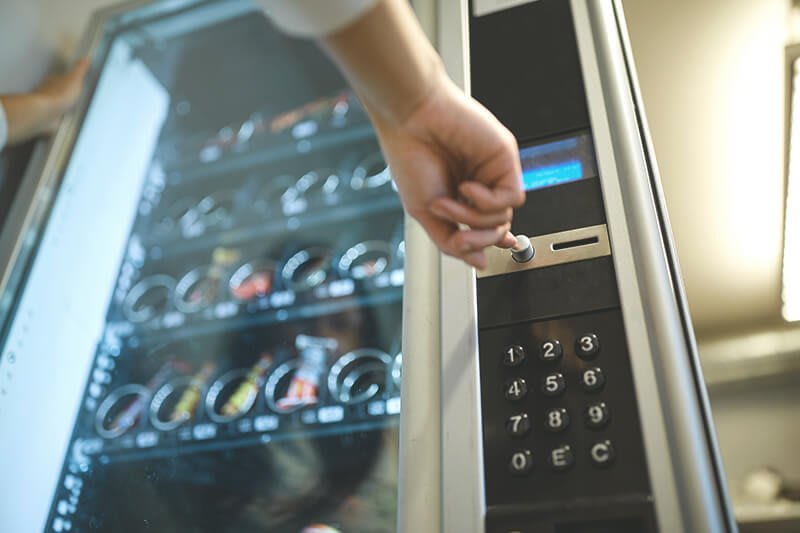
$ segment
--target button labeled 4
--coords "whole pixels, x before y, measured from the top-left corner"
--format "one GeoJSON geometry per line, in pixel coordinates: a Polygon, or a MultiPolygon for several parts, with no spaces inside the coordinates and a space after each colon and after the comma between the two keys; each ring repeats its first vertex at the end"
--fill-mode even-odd
{"type": "Polygon", "coordinates": [[[517,401],[525,397],[528,390],[526,381],[522,378],[517,378],[506,383],[505,392],[505,396],[508,400],[517,401]]]}

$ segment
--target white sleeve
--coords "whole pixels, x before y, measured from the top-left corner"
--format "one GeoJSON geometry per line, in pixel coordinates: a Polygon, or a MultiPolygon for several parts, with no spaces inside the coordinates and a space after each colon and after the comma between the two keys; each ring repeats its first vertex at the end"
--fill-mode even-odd
{"type": "Polygon", "coordinates": [[[329,34],[345,26],[356,19],[377,2],[376,0],[256,0],[257,4],[263,8],[267,14],[283,32],[293,35],[305,37],[317,37],[329,34]]]}
{"type": "Polygon", "coordinates": [[[8,130],[8,126],[6,114],[1,101],[0,101],[0,150],[4,147],[7,141],[8,130]]]}

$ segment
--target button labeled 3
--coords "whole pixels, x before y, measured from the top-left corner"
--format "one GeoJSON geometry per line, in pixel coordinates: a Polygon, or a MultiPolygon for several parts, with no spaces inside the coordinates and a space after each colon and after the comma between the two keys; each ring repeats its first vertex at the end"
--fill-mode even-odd
{"type": "Polygon", "coordinates": [[[578,356],[584,359],[591,359],[600,351],[600,345],[598,337],[593,333],[587,333],[580,336],[577,340],[575,345],[576,353],[578,356]]]}

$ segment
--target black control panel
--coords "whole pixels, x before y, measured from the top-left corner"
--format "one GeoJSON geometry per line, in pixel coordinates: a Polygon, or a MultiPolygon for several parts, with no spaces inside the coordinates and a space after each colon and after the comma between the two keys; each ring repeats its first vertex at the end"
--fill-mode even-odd
{"type": "Polygon", "coordinates": [[[470,20],[472,93],[510,128],[519,141],[527,202],[515,212],[513,232],[531,237],[535,252],[528,266],[498,259],[477,276],[480,374],[487,532],[588,533],[653,533],[657,531],[639,414],[628,347],[606,223],[606,212],[593,147],[592,139],[570,4],[561,0],[540,0],[470,20]]]}

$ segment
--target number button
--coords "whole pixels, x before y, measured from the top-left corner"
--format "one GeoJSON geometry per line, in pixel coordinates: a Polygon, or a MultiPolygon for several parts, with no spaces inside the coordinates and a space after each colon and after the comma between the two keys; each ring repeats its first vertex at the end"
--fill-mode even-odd
{"type": "Polygon", "coordinates": [[[539,355],[540,360],[546,362],[554,362],[560,360],[563,354],[563,350],[561,344],[558,340],[547,340],[541,344],[539,355]]]}
{"type": "Polygon", "coordinates": [[[525,436],[529,431],[531,426],[529,416],[525,413],[520,413],[522,414],[512,415],[506,422],[506,428],[508,432],[512,437],[519,438],[525,436]]]}
{"type": "Polygon", "coordinates": [[[589,454],[593,464],[598,467],[606,467],[611,465],[615,459],[615,451],[610,441],[606,440],[606,441],[596,443],[590,448],[590,452],[589,454]]]}
{"type": "Polygon", "coordinates": [[[565,470],[570,468],[574,463],[574,457],[570,445],[562,445],[550,451],[549,462],[552,468],[556,470],[565,470]]]}
{"type": "Polygon", "coordinates": [[[521,346],[517,345],[512,345],[505,348],[503,358],[503,364],[508,367],[515,367],[520,365],[524,361],[526,357],[525,350],[521,346]]]}
{"type": "Polygon", "coordinates": [[[604,427],[608,424],[610,417],[609,411],[606,404],[603,402],[598,402],[588,406],[585,412],[585,422],[588,428],[599,429],[604,427]]]}
{"type": "Polygon", "coordinates": [[[586,392],[596,392],[602,389],[605,383],[605,378],[602,370],[595,366],[594,368],[590,368],[583,371],[580,378],[580,382],[586,392]]]}
{"type": "Polygon", "coordinates": [[[570,420],[567,410],[563,408],[556,408],[548,411],[546,419],[546,424],[547,429],[553,432],[559,432],[564,430],[568,427],[570,420]]]}
{"type": "Polygon", "coordinates": [[[542,394],[552,397],[562,394],[565,389],[566,385],[563,375],[560,373],[553,373],[548,375],[542,380],[541,389],[542,394]]]}
{"type": "Polygon", "coordinates": [[[505,396],[507,400],[516,401],[526,397],[528,389],[526,381],[522,378],[518,378],[507,382],[505,389],[505,396]]]}
{"type": "Polygon", "coordinates": [[[593,333],[586,333],[579,337],[576,342],[576,353],[580,358],[587,359],[593,358],[600,350],[600,345],[598,337],[593,333]]]}
{"type": "Polygon", "coordinates": [[[533,461],[532,452],[526,448],[522,450],[519,450],[513,453],[509,461],[509,469],[511,473],[518,475],[523,475],[528,473],[533,467],[533,461]]]}

